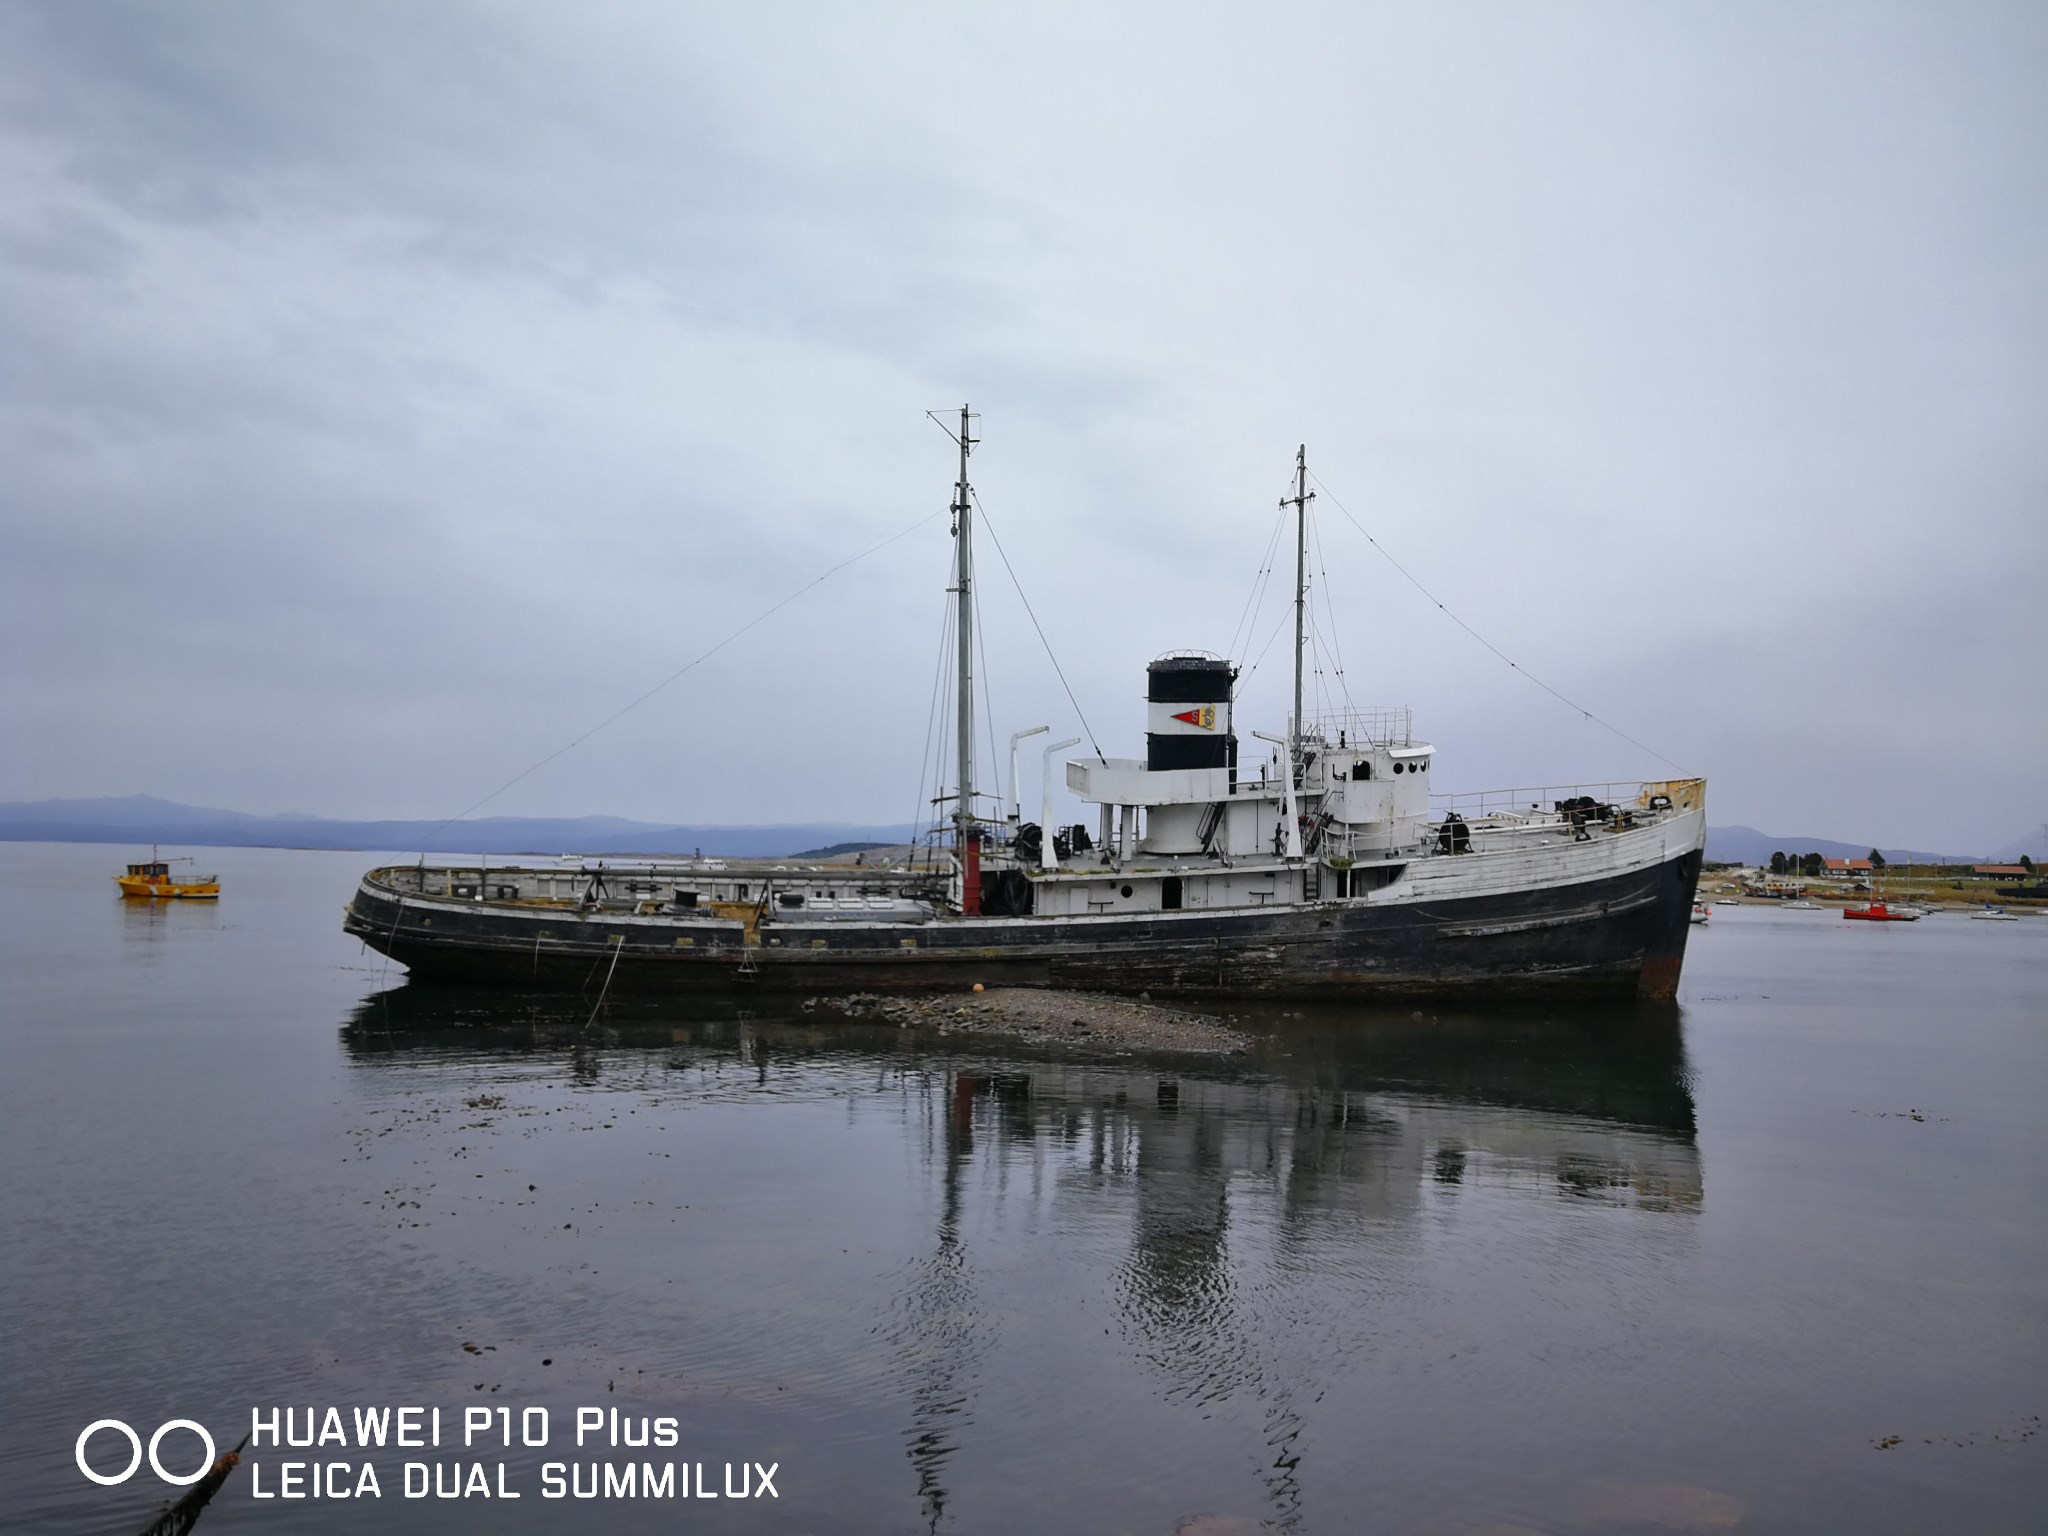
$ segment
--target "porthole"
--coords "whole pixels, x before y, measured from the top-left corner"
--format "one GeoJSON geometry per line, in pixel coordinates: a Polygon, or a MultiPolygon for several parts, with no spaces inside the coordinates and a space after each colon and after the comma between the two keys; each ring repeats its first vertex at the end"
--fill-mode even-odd
{"type": "Polygon", "coordinates": [[[1393,772],[1397,774],[1404,772],[1404,764],[1398,760],[1393,766],[1393,772]]]}
{"type": "Polygon", "coordinates": [[[1133,893],[1133,888],[1130,884],[1125,884],[1120,887],[1120,895],[1124,898],[1130,898],[1133,893]]]}

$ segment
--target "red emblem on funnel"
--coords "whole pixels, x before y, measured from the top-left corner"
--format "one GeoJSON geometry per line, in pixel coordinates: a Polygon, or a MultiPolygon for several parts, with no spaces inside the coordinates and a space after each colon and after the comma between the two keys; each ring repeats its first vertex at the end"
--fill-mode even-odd
{"type": "Polygon", "coordinates": [[[1215,719],[1215,706],[1210,705],[1175,714],[1170,718],[1174,720],[1204,729],[1214,729],[1215,719]]]}

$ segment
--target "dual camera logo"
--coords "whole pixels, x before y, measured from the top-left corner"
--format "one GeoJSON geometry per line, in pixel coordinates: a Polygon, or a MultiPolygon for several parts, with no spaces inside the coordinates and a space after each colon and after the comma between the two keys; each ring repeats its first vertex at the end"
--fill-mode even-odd
{"type": "MultiPolygon", "coordinates": [[[[75,1458],[80,1471],[92,1481],[105,1487],[124,1483],[139,1469],[145,1454],[143,1442],[137,1432],[125,1422],[115,1419],[102,1419],[89,1424],[80,1434],[75,1445],[75,1458]],[[114,1431],[127,1438],[132,1450],[131,1460],[121,1472],[112,1475],[96,1472],[86,1459],[86,1446],[96,1434],[104,1430],[114,1431]]],[[[214,1464],[216,1457],[215,1443],[205,1428],[192,1420],[174,1419],[159,1426],[147,1443],[147,1459],[161,1481],[176,1486],[185,1486],[198,1482],[214,1464]],[[205,1450],[197,1469],[187,1474],[175,1474],[165,1469],[159,1458],[159,1448],[166,1435],[181,1428],[198,1436],[205,1450]]]]}

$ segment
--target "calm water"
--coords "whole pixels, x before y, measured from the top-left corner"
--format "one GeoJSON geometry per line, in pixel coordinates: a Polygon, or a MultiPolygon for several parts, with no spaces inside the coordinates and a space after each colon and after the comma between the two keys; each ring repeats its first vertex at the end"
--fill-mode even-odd
{"type": "MultiPolygon", "coordinates": [[[[2048,1229],[2048,921],[1852,926],[1832,914],[1723,909],[1694,937],[1679,1011],[1356,1012],[1267,1019],[1251,1061],[1065,1055],[735,1012],[613,1007],[589,1031],[574,1000],[421,992],[338,932],[362,855],[227,849],[215,855],[228,894],[218,907],[122,904],[108,879],[127,849],[0,844],[0,1112],[4,1112],[4,1525],[39,1532],[134,1532],[166,1491],[149,1475],[105,1489],[78,1474],[72,1440],[93,1419],[199,1419],[230,1444],[255,1406],[442,1405],[449,1425],[438,1460],[502,1459],[519,1501],[401,1499],[399,1450],[377,1451],[382,1501],[257,1501],[245,1466],[201,1522],[200,1531],[452,1531],[1219,1532],[2037,1532],[2047,1520],[2048,1229]],[[539,1498],[542,1461],[628,1457],[571,1441],[580,1405],[677,1418],[687,1461],[779,1463],[776,1501],[552,1501],[539,1498]],[[464,1404],[550,1407],[549,1450],[451,1447],[464,1404]]],[[[163,1448],[174,1471],[197,1459],[182,1433],[163,1448]]],[[[93,1460],[117,1471],[126,1448],[103,1436],[93,1460]]]]}

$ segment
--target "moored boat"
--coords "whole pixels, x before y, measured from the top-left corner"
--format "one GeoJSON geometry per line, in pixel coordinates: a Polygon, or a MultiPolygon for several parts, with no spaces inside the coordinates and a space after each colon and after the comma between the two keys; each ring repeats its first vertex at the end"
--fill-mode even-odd
{"type": "Polygon", "coordinates": [[[1805,898],[1806,887],[1796,882],[1774,878],[1747,879],[1742,884],[1742,893],[1754,899],[1778,901],[1789,904],[1801,901],[1805,898]]]}
{"type": "Polygon", "coordinates": [[[1149,664],[1144,757],[1077,756],[1063,765],[1067,789],[1097,810],[1096,825],[1051,826],[1051,767],[1068,740],[1046,750],[1044,810],[1030,823],[1015,796],[997,810],[975,789],[971,414],[962,408],[953,506],[959,646],[950,844],[941,863],[889,867],[688,860],[544,867],[391,866],[363,876],[344,927],[421,976],[597,990],[741,988],[827,992],[1008,984],[1159,993],[1351,999],[1384,994],[1621,991],[1668,999],[1677,987],[1705,843],[1704,780],[1692,778],[1468,795],[1432,795],[1436,748],[1413,734],[1409,710],[1350,710],[1310,718],[1303,709],[1308,491],[1305,452],[1295,466],[1296,569],[1294,703],[1285,734],[1250,733],[1273,748],[1256,770],[1239,758],[1233,661],[1202,652],[1169,652],[1149,664]]]}
{"type": "Polygon", "coordinates": [[[126,873],[114,877],[124,898],[207,900],[219,899],[220,889],[217,874],[195,875],[184,878],[175,878],[170,866],[175,863],[192,863],[191,858],[161,859],[153,848],[151,860],[127,864],[126,873]]]}
{"type": "Polygon", "coordinates": [[[1921,915],[1917,910],[1889,907],[1883,900],[1873,900],[1863,907],[1848,907],[1843,910],[1844,919],[1880,922],[1904,922],[1917,921],[1921,915]]]}
{"type": "Polygon", "coordinates": [[[1988,904],[1981,910],[1970,913],[1972,920],[1993,921],[2019,921],[2018,916],[1997,905],[1988,904]]]}

